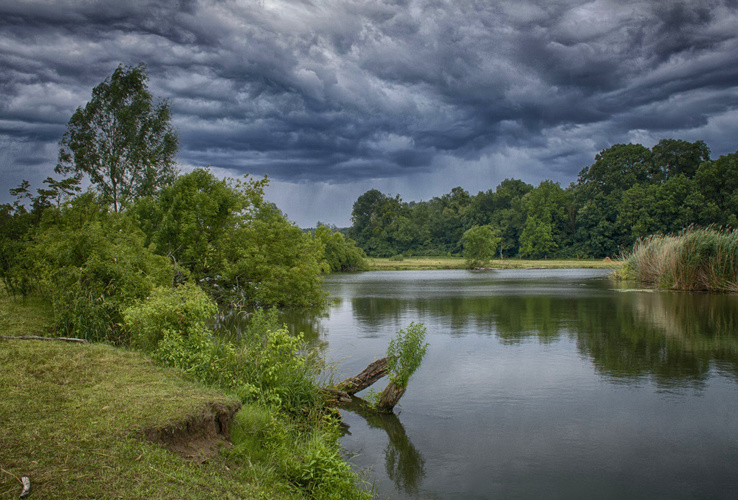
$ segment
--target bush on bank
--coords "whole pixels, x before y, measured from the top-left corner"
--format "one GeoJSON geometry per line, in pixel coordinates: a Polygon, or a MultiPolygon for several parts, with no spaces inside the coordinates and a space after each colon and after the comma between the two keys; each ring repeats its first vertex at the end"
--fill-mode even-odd
{"type": "Polygon", "coordinates": [[[655,287],[679,290],[702,291],[719,291],[738,292],[738,232],[733,230],[701,229],[690,228],[676,235],[655,235],[639,240],[630,252],[624,256],[626,264],[622,272],[624,276],[655,287]]]}
{"type": "Polygon", "coordinates": [[[237,395],[246,406],[237,416],[232,439],[235,446],[228,455],[244,463],[252,463],[257,460],[275,465],[271,473],[316,498],[368,498],[369,494],[356,488],[356,475],[341,457],[337,421],[326,412],[316,377],[320,370],[319,360],[304,344],[301,336],[292,336],[287,329],[278,325],[276,313],[256,312],[248,328],[234,342],[217,340],[209,326],[217,310],[215,303],[203,290],[191,283],[173,288],[156,288],[148,300],[123,311],[124,323],[132,342],[162,364],[180,369],[202,383],[237,395]]]}

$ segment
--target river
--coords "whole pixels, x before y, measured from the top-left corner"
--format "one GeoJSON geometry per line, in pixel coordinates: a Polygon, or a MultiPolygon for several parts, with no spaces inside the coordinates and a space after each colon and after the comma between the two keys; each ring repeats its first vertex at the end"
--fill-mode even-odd
{"type": "Polygon", "coordinates": [[[468,271],[451,270],[373,272],[329,275],[324,285],[331,295],[331,306],[321,318],[292,318],[292,326],[324,346],[336,380],[359,373],[369,362],[384,356],[389,339],[412,321],[425,323],[429,352],[393,416],[367,417],[356,411],[342,410],[346,433],[341,441],[351,462],[368,471],[380,498],[463,499],[524,498],[649,498],[736,498],[738,491],[738,296],[642,290],[610,280],[604,270],[530,270],[468,271]]]}

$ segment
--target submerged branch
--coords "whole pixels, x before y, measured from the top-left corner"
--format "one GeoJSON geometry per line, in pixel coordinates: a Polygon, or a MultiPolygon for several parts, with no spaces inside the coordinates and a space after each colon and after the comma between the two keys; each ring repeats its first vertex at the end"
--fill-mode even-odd
{"type": "MultiPolygon", "coordinates": [[[[376,360],[368,365],[362,372],[355,376],[346,379],[333,387],[325,388],[324,391],[330,394],[332,400],[336,403],[351,403],[353,395],[369,387],[389,373],[389,367],[387,357],[376,360]]],[[[379,403],[374,410],[383,413],[391,413],[393,409],[397,404],[406,391],[406,387],[398,385],[394,382],[390,381],[383,391],[381,395],[379,403]]]]}

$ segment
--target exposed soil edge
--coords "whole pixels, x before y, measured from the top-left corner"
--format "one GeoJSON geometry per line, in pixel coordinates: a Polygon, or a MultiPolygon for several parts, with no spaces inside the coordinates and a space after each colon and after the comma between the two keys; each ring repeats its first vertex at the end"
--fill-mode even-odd
{"type": "Polygon", "coordinates": [[[230,429],[233,418],[242,405],[237,401],[224,402],[207,402],[199,414],[190,416],[184,420],[168,424],[166,426],[146,429],[142,431],[143,437],[148,441],[162,444],[172,451],[186,458],[193,458],[202,459],[217,455],[219,447],[230,444],[230,429]]]}

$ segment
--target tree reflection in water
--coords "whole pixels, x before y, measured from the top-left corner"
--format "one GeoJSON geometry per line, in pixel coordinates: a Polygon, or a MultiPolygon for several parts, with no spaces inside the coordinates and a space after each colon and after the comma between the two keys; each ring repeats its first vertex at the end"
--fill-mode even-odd
{"type": "MultiPolygon", "coordinates": [[[[420,453],[410,440],[406,433],[404,428],[397,415],[393,413],[389,414],[379,413],[371,409],[369,403],[359,397],[353,397],[351,403],[342,404],[342,408],[352,412],[364,418],[369,426],[373,428],[382,429],[386,432],[389,439],[385,452],[385,466],[387,474],[394,483],[397,490],[410,495],[416,495],[425,475],[425,461],[420,453]]],[[[347,426],[345,432],[350,433],[347,426]]]]}
{"type": "Polygon", "coordinates": [[[415,317],[435,316],[450,335],[494,335],[504,344],[516,344],[530,339],[549,344],[566,337],[574,339],[580,352],[592,361],[597,371],[608,378],[632,380],[647,377],[655,381],[661,388],[688,387],[700,388],[714,367],[738,380],[738,295],[732,294],[686,293],[624,289],[621,294],[611,290],[607,294],[577,295],[570,296],[564,291],[558,294],[500,296],[422,297],[408,299],[352,298],[354,313],[360,323],[387,322],[387,318],[401,317],[406,311],[412,311],[415,317]]]}

